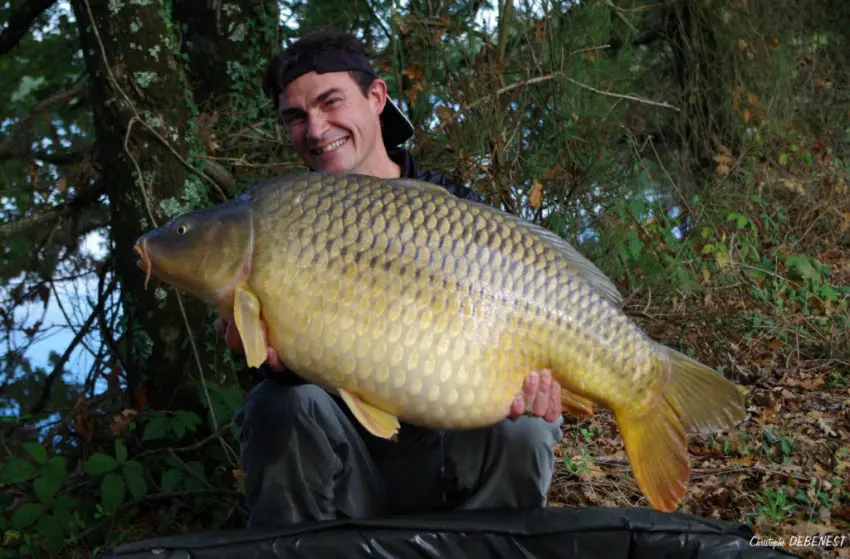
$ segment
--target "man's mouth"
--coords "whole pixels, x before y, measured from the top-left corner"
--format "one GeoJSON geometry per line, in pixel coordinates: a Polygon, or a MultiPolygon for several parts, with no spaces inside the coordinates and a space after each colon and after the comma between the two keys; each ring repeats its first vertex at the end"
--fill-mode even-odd
{"type": "Polygon", "coordinates": [[[348,137],[344,137],[325,146],[320,148],[314,149],[313,151],[316,155],[320,155],[337,149],[343,145],[348,141],[348,137]]]}

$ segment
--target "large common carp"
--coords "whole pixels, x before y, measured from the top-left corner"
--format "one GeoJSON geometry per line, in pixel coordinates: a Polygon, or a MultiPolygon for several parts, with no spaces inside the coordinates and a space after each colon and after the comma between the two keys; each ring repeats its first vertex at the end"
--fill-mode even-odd
{"type": "Polygon", "coordinates": [[[715,371],[678,352],[652,341],[621,309],[622,299],[614,284],[564,239],[527,221],[491,207],[455,197],[439,186],[407,179],[384,180],[364,175],[294,174],[263,181],[227,203],[183,215],[138,239],[139,265],[150,275],[193,294],[236,322],[250,367],[258,366],[266,359],[261,320],[267,323],[269,345],[275,348],[282,362],[304,378],[340,396],[365,428],[376,436],[393,439],[401,421],[438,429],[468,429],[491,425],[505,418],[529,371],[549,368],[564,389],[567,408],[579,413],[591,411],[593,403],[609,408],[617,420],[637,484],[653,507],[669,512],[677,507],[690,474],[686,433],[727,429],[744,419],[743,397],[736,386],[715,371]]]}

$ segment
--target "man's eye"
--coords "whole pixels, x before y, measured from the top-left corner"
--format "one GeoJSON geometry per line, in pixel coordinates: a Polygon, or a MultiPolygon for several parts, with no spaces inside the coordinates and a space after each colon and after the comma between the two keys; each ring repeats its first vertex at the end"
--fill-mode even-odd
{"type": "Polygon", "coordinates": [[[303,114],[288,114],[282,118],[284,124],[287,125],[303,120],[304,116],[303,114]]]}
{"type": "Polygon", "coordinates": [[[337,105],[341,100],[337,98],[331,98],[333,99],[329,99],[326,103],[327,106],[332,106],[330,107],[337,105]]]}

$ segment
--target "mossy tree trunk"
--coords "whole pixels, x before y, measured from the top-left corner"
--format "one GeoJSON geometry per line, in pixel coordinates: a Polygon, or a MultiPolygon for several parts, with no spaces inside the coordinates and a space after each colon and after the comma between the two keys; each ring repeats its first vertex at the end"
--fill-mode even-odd
{"type": "Polygon", "coordinates": [[[276,6],[272,3],[241,2],[220,4],[194,0],[165,4],[152,0],[72,0],[90,81],[94,123],[100,151],[98,155],[111,214],[110,226],[115,270],[121,284],[126,333],[121,357],[130,390],[143,386],[151,409],[189,409],[204,417],[197,390],[198,364],[188,337],[191,331],[204,370],[216,369],[216,355],[208,342],[213,335],[209,310],[193,299],[183,297],[181,306],[172,288],[157,290],[154,279],[145,291],[143,274],[137,266],[133,245],[140,234],[184,211],[224,201],[223,193],[213,182],[216,173],[203,174],[206,148],[198,133],[198,104],[225,106],[246,60],[266,58],[274,49],[276,6]]]}

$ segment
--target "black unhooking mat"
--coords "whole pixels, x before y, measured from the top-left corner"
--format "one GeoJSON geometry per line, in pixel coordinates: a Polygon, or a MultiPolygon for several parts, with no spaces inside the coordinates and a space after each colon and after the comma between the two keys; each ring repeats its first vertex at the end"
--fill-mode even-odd
{"type": "Polygon", "coordinates": [[[797,556],[783,550],[753,545],[753,533],[748,526],[700,518],[680,513],[668,514],[645,508],[544,508],[529,510],[469,511],[362,520],[339,520],[298,525],[287,529],[222,531],[151,539],[132,543],[99,553],[95,559],[173,559],[390,558],[477,558],[519,559],[548,558],[627,559],[686,558],[690,559],[781,558],[797,556]]]}

